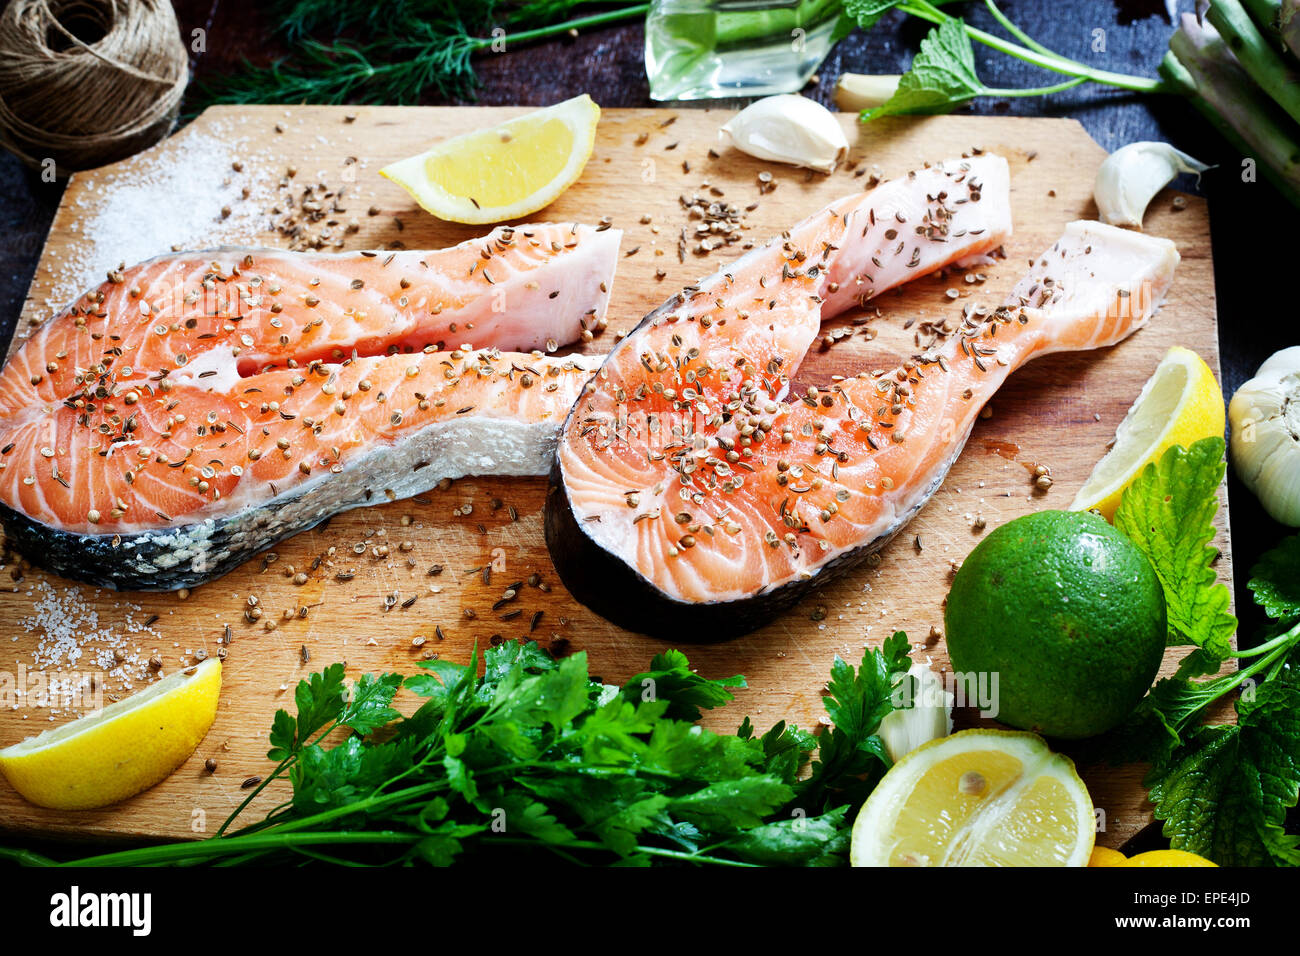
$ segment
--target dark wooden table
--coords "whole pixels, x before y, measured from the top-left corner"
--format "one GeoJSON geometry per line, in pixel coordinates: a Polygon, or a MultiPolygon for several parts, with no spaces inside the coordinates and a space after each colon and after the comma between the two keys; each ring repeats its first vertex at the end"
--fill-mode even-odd
{"type": "MultiPolygon", "coordinates": [[[[973,113],[1067,116],[1079,119],[1100,144],[1110,150],[1135,140],[1165,140],[1218,167],[1199,184],[1210,201],[1219,302],[1224,391],[1230,395],[1273,351],[1300,341],[1290,300],[1273,292],[1267,276],[1289,275],[1294,248],[1288,241],[1262,240],[1257,231],[1265,222],[1294,221],[1300,214],[1264,182],[1242,182],[1241,159],[1188,105],[1172,97],[1140,97],[1085,85],[1048,98],[977,101],[967,108],[973,113]]],[[[544,105],[588,90],[604,107],[651,106],[643,61],[643,30],[637,23],[484,57],[477,64],[480,103],[544,105]]],[[[1153,75],[1173,30],[1164,0],[1008,0],[1000,5],[1029,34],[1062,54],[1112,70],[1153,75]],[[1094,52],[1097,36],[1104,36],[1104,52],[1094,52]]],[[[0,247],[0,332],[7,340],[22,303],[61,192],[60,185],[41,182],[10,156],[0,156],[0,225],[8,238],[0,247]]],[[[220,0],[176,0],[184,35],[196,28],[207,30],[207,51],[193,60],[198,79],[233,68],[245,58],[262,63],[280,52],[274,26],[254,4],[220,0]]],[[[895,14],[886,17],[870,34],[855,33],[835,47],[819,73],[824,80],[806,93],[828,104],[839,72],[896,73],[904,71],[927,26],[895,14]]],[[[1262,624],[1245,585],[1255,560],[1288,531],[1267,518],[1251,494],[1229,478],[1238,609],[1246,637],[1262,624]]],[[[1033,67],[978,46],[976,52],[980,75],[988,86],[1006,88],[1053,82],[1033,67]]],[[[970,22],[995,33],[998,29],[981,3],[971,2],[962,11],[970,22]]],[[[1178,0],[1180,10],[1191,10],[1192,0],[1178,0]]]]}

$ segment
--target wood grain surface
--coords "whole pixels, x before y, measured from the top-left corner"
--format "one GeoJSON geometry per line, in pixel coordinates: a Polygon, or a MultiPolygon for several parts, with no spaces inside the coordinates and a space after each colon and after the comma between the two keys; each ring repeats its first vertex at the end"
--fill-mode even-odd
{"type": "MultiPolygon", "coordinates": [[[[0,786],[0,827],[72,835],[200,836],[213,831],[242,797],[241,783],[269,771],[265,738],[276,708],[291,705],[295,682],[330,661],[347,661],[349,674],[394,669],[410,673],[427,654],[464,662],[473,644],[529,636],[560,652],[587,651],[593,672],[615,682],[643,669],[662,642],[615,628],[573,601],[556,580],[542,538],[543,479],[465,479],[416,499],[353,511],[274,547],[277,560],[258,559],[189,595],[117,594],[56,579],[16,562],[0,573],[0,674],[33,668],[56,638],[84,643],[81,661],[55,661],[73,683],[91,678],[111,697],[148,682],[150,656],[169,672],[194,661],[196,652],[228,654],[217,722],[196,753],[170,779],[122,805],[101,811],[59,813],[28,806],[8,786],[0,786]],[[115,644],[130,647],[127,662],[97,675],[95,651],[115,644]],[[517,599],[495,613],[491,606],[515,582],[524,582],[517,599]],[[256,595],[263,618],[247,621],[248,596],[256,595]],[[65,613],[57,635],[46,627],[52,608],[65,613]],[[293,571],[308,571],[306,585],[292,584],[293,571]]],[[[831,176],[810,175],[726,150],[709,157],[726,110],[606,110],[591,160],[580,181],[536,219],[610,221],[626,231],[606,332],[585,349],[599,352],[671,293],[740,254],[738,246],[678,259],[678,232],[690,222],[678,197],[698,194],[745,208],[748,235],[759,242],[866,181],[853,173],[876,164],[889,177],[978,148],[1005,156],[1011,164],[1015,235],[1005,246],[1006,258],[975,270],[984,280],[967,282],[963,273],[928,277],[874,301],[881,315],[855,327],[851,315],[826,326],[855,331],[828,349],[813,348],[796,383],[823,384],[832,376],[887,365],[913,351],[917,324],[953,315],[967,302],[998,305],[1033,256],[1050,246],[1070,219],[1095,217],[1091,182],[1105,152],[1071,119],[956,117],[888,120],[863,129],[852,115],[840,118],[853,146],[849,163],[831,176]],[[760,171],[771,171],[778,188],[760,196],[760,171]]],[[[1176,240],[1183,259],[1166,305],[1150,326],[1111,350],[1045,357],[1011,376],[937,495],[873,567],[863,566],[756,633],[722,645],[685,648],[702,674],[745,674],[749,687],[709,724],[730,729],[747,713],[762,728],[784,718],[812,727],[822,718],[822,689],[835,654],[854,660],[894,630],[906,630],[936,670],[949,667],[939,628],[951,570],[988,531],[1030,510],[1067,506],[1166,348],[1177,343],[1197,350],[1218,373],[1214,286],[1206,205],[1191,195],[1180,212],[1165,192],[1147,212],[1146,231],[1176,240]],[[1056,482],[1046,494],[1032,491],[1033,465],[1048,465],[1056,482]]],[[[480,229],[437,222],[376,172],[384,163],[427,147],[432,141],[516,115],[518,108],[245,107],[212,109],[177,136],[212,135],[248,152],[244,172],[255,184],[278,181],[290,164],[332,185],[347,182],[359,229],[346,237],[347,248],[440,247],[478,234],[480,229]]],[[[43,318],[96,204],[131,177],[148,155],[73,178],[60,207],[27,301],[25,319],[43,318]]],[[[1083,767],[1093,800],[1104,815],[1103,844],[1119,845],[1151,820],[1137,768],[1083,767]]],[[[81,711],[22,699],[0,711],[0,746],[8,745],[81,711]]],[[[241,238],[249,245],[285,245],[266,215],[264,227],[241,238]]],[[[285,795],[273,787],[250,808],[250,821],[285,795]]],[[[1221,574],[1228,575],[1226,506],[1220,513],[1221,574]]]]}

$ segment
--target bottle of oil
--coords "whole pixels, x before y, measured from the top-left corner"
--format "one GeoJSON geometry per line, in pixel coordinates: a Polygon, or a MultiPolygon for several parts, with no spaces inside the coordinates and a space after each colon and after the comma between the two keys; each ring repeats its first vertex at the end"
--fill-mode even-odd
{"type": "Polygon", "coordinates": [[[839,0],[653,0],[646,24],[646,63],[652,98],[659,100],[688,100],[709,98],[755,96],[799,91],[829,52],[841,8],[839,0]]]}

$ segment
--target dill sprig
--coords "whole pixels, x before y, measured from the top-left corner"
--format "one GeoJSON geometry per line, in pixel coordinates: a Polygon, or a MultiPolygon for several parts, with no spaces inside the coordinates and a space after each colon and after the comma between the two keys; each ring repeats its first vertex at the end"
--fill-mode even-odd
{"type": "Polygon", "coordinates": [[[430,96],[442,99],[469,97],[478,84],[472,57],[498,44],[507,48],[578,30],[645,15],[649,4],[635,4],[571,19],[563,17],[593,0],[393,0],[381,5],[365,0],[275,0],[269,7],[294,51],[266,67],[246,63],[243,70],[200,85],[196,91],[203,105],[214,103],[387,103],[405,105],[430,96]],[[497,25],[510,30],[503,36],[491,36],[497,25]]]}

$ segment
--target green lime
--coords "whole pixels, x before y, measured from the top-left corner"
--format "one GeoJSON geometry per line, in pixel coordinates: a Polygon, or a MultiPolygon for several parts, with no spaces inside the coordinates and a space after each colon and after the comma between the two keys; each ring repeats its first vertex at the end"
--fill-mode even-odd
{"type": "Polygon", "coordinates": [[[1015,519],[990,533],[970,554],[955,577],[946,606],[947,643],[953,668],[973,688],[980,674],[984,691],[995,691],[996,719],[1019,728],[1061,738],[1082,738],[1109,730],[1130,713],[1150,687],[1163,657],[1167,633],[1166,606],[1162,587],[1149,560],[1125,537],[1098,515],[1085,512],[1044,511],[1015,519]]]}

